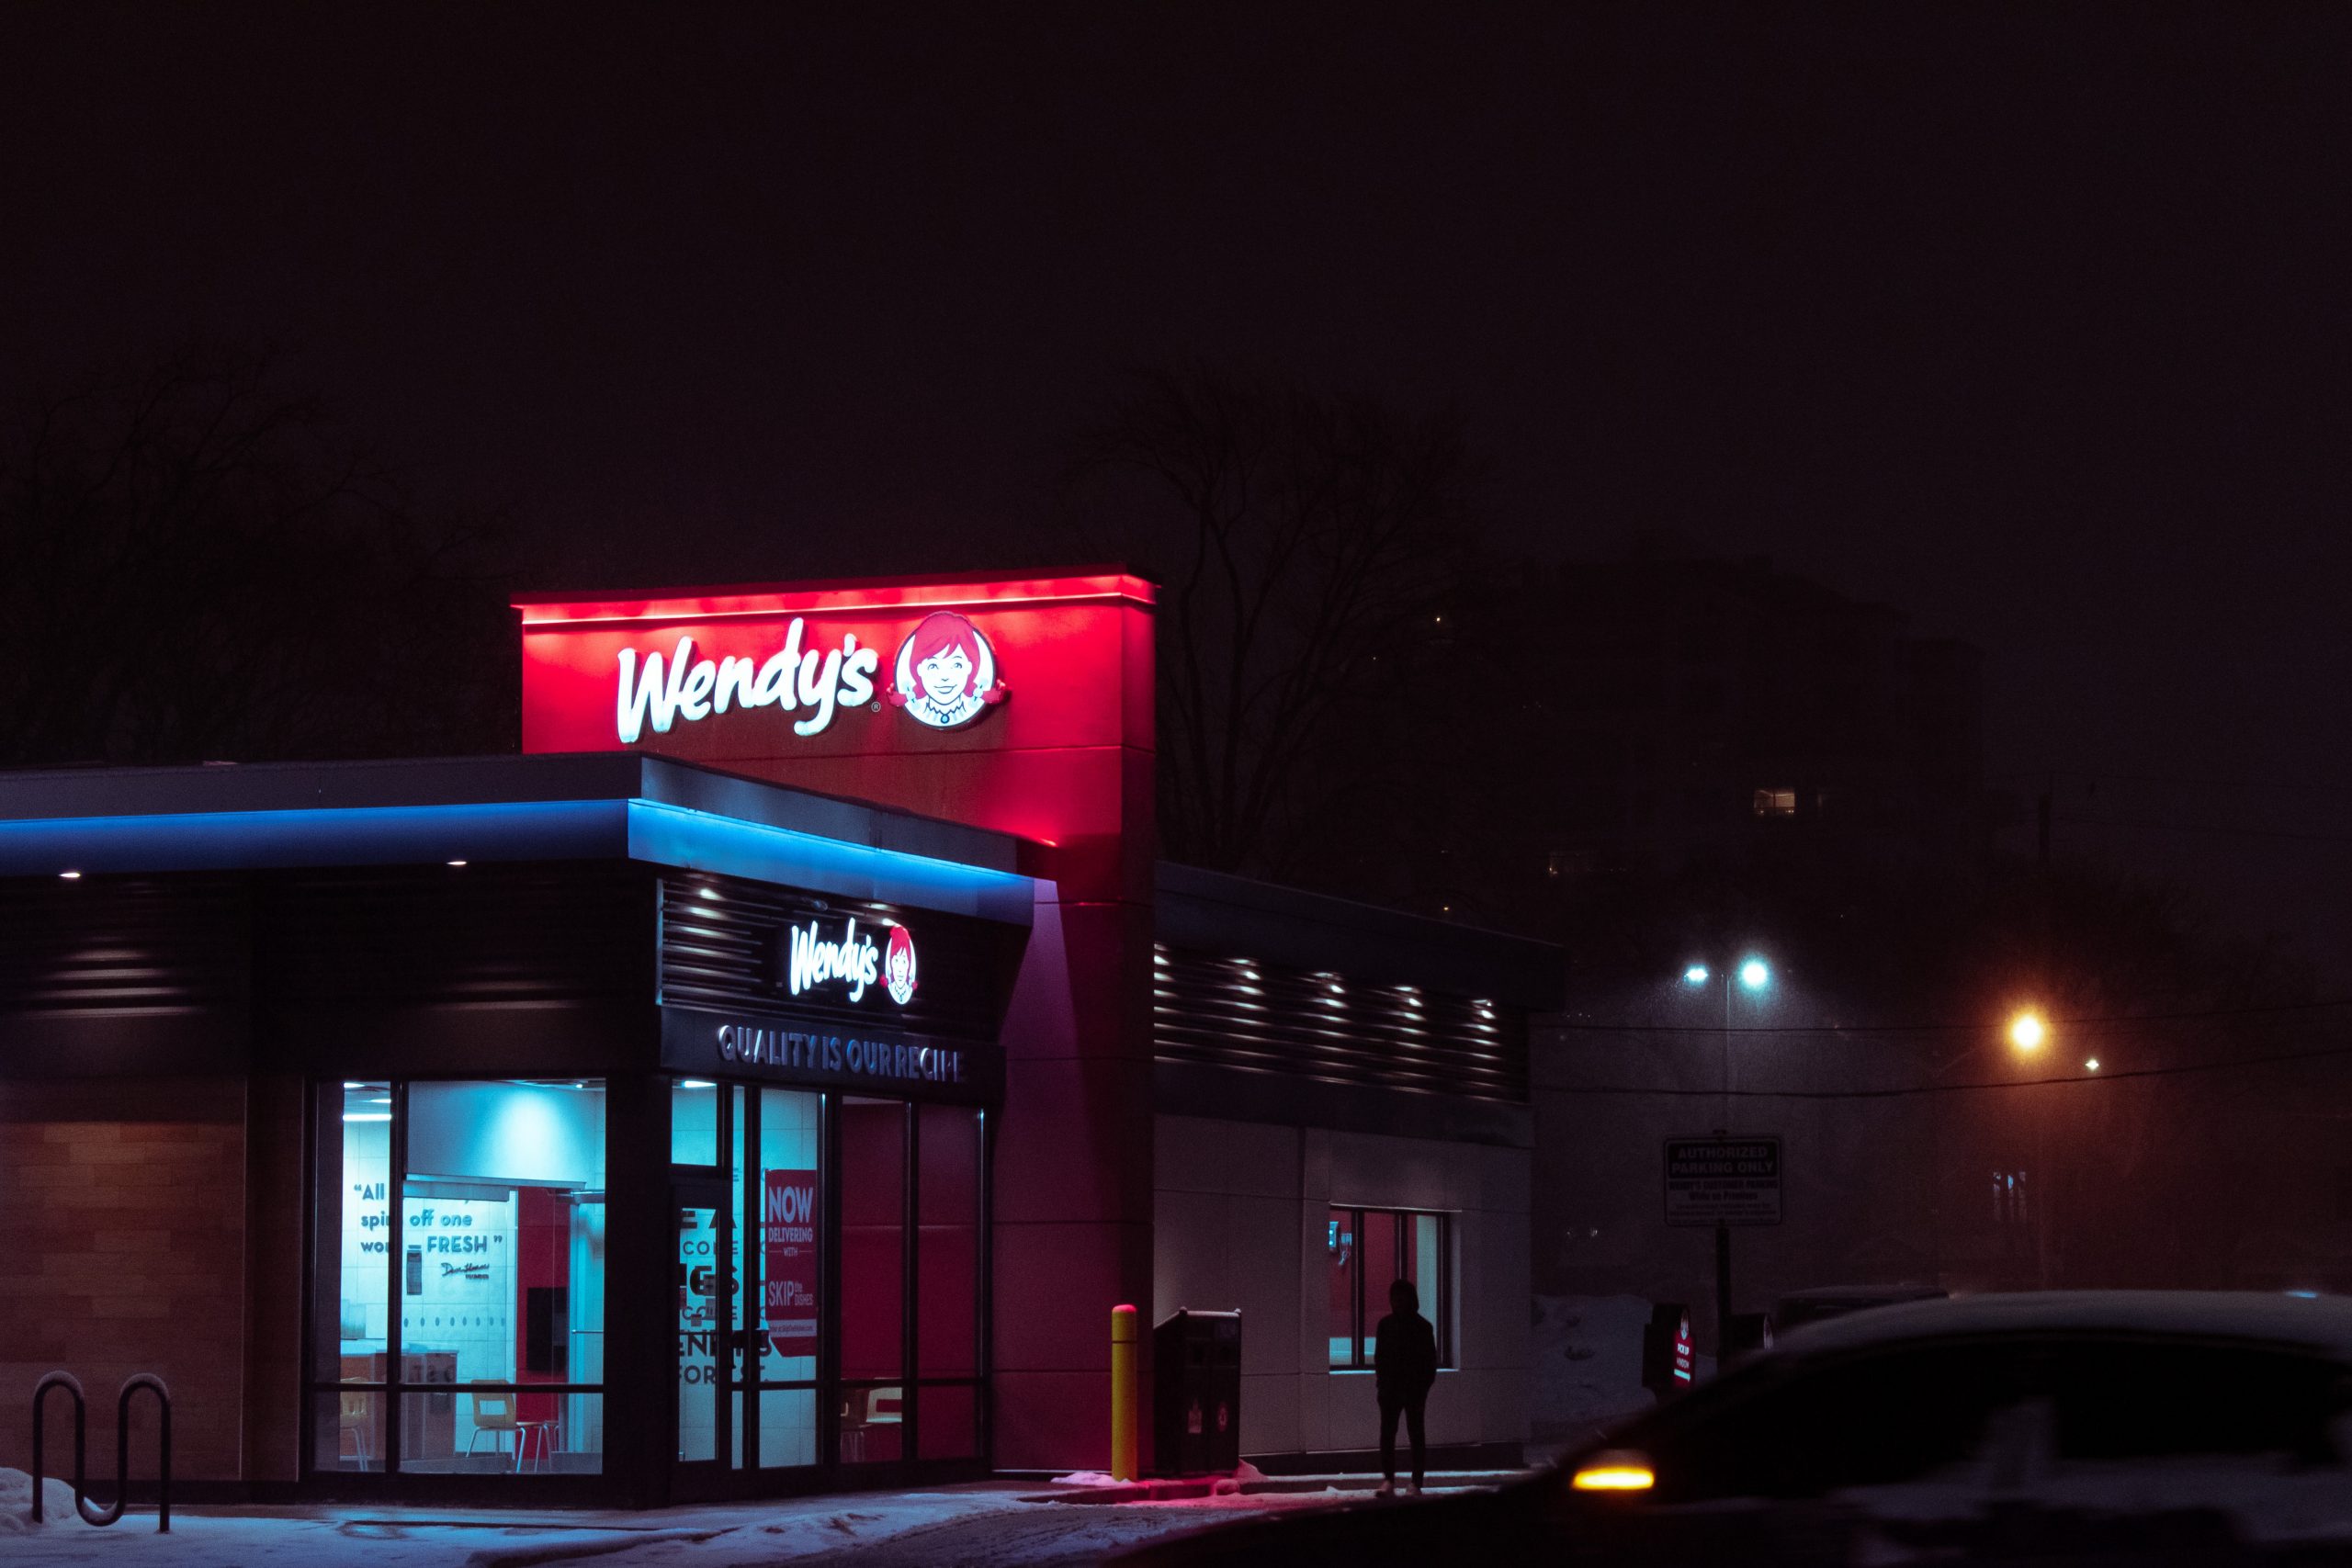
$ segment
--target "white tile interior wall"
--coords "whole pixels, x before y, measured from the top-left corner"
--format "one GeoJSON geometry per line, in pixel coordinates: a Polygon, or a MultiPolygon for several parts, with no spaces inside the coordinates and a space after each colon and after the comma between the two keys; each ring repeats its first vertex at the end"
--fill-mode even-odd
{"type": "Polygon", "coordinates": [[[1441,1378],[1429,1405],[1429,1438],[1434,1443],[1525,1441],[1527,1427],[1530,1155],[1524,1150],[1164,1115],[1155,1127],[1155,1322],[1180,1307],[1240,1307],[1244,1314],[1243,1448],[1255,1453],[1358,1450],[1376,1445],[1376,1412],[1370,1376],[1328,1371],[1326,1225],[1330,1204],[1443,1211],[1453,1215],[1457,1364],[1441,1378]]]}

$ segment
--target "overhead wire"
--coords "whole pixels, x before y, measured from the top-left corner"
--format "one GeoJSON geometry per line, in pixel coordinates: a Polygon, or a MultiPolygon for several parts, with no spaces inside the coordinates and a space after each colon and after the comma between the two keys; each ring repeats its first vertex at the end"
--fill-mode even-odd
{"type": "Polygon", "coordinates": [[[2181,1076],[2215,1071],[2352,1056],[2352,1044],[2306,1051],[2222,1058],[2204,1062],[2129,1069],[2101,1070],[2073,1075],[2024,1079],[1981,1080],[1953,1084],[1928,1084],[1866,1089],[1804,1090],[1786,1089],[1647,1088],[1636,1086],[1539,1085],[1536,1092],[1593,1096],[1826,1100],[1899,1099],[1940,1094],[2007,1090],[2055,1085],[2086,1084],[2181,1076]]]}
{"type": "MultiPolygon", "coordinates": [[[[1530,1028],[1542,1031],[1633,1034],[1760,1035],[1882,1034],[1950,1032],[1996,1029],[1999,1024],[1981,1018],[1968,1021],[1874,1024],[1826,1023],[1810,1025],[1736,1025],[1726,1030],[1723,1024],[1655,1024],[1623,1022],[1548,1021],[1530,1028]]],[[[2140,1023],[2258,1017],[2352,1008],[2352,998],[2158,1012],[2059,1017],[2047,1021],[2054,1027],[2075,1028],[2120,1026],[2140,1023]]]]}

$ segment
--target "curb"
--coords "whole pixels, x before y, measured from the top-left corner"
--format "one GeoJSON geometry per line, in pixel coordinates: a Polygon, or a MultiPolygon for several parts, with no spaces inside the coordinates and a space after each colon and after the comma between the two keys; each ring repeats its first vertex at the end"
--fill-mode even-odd
{"type": "MultiPolygon", "coordinates": [[[[1021,1495],[1020,1502],[1083,1505],[1111,1505],[1186,1500],[1222,1495],[1278,1495],[1329,1492],[1371,1492],[1380,1484],[1379,1477],[1364,1475],[1327,1475],[1304,1477],[1270,1477],[1243,1482],[1229,1476],[1148,1479],[1111,1486],[1074,1486],[1054,1491],[1021,1495]]],[[[1518,1477],[1520,1472],[1483,1472],[1431,1475],[1431,1490],[1492,1489],[1518,1477]]]]}

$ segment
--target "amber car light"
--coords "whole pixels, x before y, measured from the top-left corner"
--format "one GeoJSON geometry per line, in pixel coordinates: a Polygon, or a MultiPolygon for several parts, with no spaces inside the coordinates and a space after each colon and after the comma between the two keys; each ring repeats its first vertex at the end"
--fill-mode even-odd
{"type": "Polygon", "coordinates": [[[1570,1484],[1578,1492],[1645,1492],[1655,1484],[1655,1475],[1645,1456],[1625,1451],[1608,1451],[1596,1456],[1574,1472],[1570,1484]]]}

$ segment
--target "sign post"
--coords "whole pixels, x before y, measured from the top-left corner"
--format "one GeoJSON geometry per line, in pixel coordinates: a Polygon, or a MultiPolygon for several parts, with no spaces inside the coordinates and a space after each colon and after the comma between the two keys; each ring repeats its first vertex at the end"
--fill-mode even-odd
{"type": "Polygon", "coordinates": [[[1720,1131],[1710,1136],[1670,1138],[1665,1142],[1665,1218],[1669,1226],[1713,1226],[1715,1235],[1717,1358],[1719,1368],[1725,1356],[1732,1300],[1730,1228],[1735,1225],[1766,1225],[1781,1224],[1781,1144],[1778,1134],[1735,1136],[1720,1131]]]}

